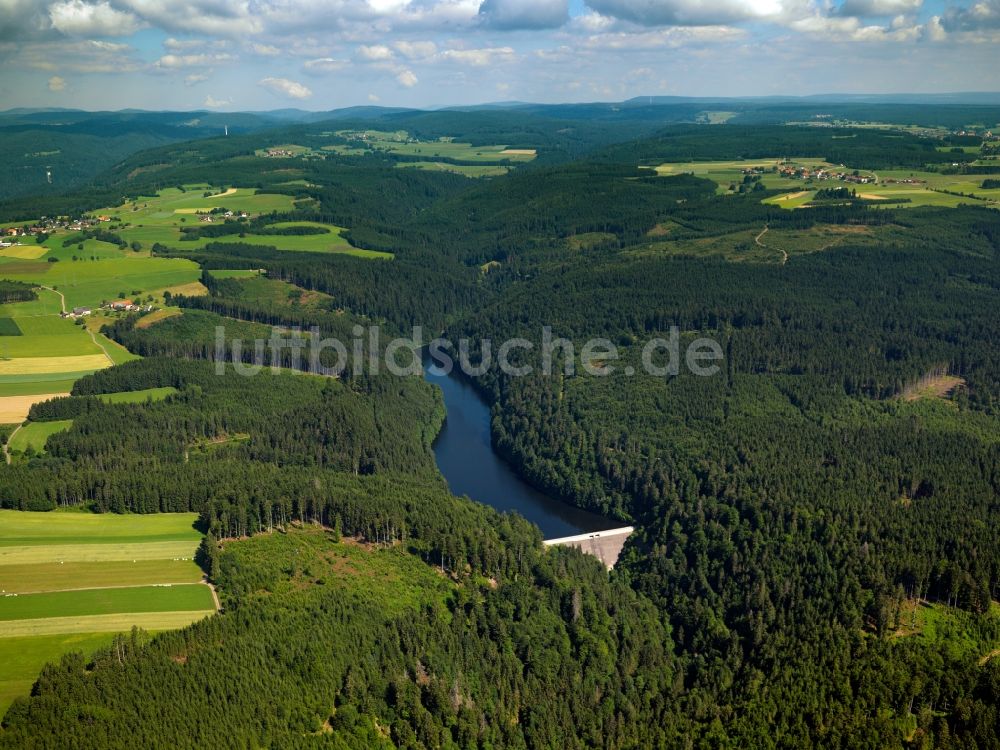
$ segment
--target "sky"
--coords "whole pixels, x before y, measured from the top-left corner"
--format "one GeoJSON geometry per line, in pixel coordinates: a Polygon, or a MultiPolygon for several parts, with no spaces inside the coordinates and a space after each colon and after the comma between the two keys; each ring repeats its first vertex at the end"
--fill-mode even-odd
{"type": "Polygon", "coordinates": [[[505,101],[557,102],[614,101],[645,95],[728,96],[996,91],[1000,86],[1000,0],[578,0],[0,0],[0,110],[16,107],[69,107],[96,110],[135,108],[158,110],[267,110],[293,107],[317,111],[356,105],[431,107],[505,101]]]}

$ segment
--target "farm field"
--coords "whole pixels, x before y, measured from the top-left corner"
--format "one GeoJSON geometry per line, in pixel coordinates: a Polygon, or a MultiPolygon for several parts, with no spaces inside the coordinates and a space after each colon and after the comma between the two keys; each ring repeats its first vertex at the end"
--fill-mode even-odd
{"type": "Polygon", "coordinates": [[[153,631],[181,627],[216,611],[211,590],[201,583],[202,572],[192,560],[202,535],[192,527],[197,514],[168,514],[144,516],[100,515],[74,511],[40,513],[0,510],[0,713],[5,712],[12,699],[28,691],[43,664],[73,650],[87,654],[109,643],[114,633],[128,631],[134,625],[153,631]]]}

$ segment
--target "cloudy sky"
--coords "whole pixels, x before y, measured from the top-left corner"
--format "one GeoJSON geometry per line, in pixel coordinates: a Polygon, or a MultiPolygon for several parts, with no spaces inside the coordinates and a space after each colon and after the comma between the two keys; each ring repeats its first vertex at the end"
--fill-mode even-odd
{"type": "Polygon", "coordinates": [[[239,110],[293,107],[317,110],[368,103],[425,107],[513,100],[543,102],[618,100],[638,95],[735,95],[977,91],[1000,90],[1000,0],[476,0],[0,0],[0,110],[20,106],[239,110]]]}

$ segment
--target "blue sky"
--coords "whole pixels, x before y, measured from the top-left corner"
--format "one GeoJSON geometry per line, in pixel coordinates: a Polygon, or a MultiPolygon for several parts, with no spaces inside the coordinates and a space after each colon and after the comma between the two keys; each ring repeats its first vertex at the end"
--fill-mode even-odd
{"type": "Polygon", "coordinates": [[[544,102],[618,100],[638,95],[733,96],[787,94],[981,91],[998,89],[1000,62],[1000,0],[957,2],[949,0],[53,0],[0,0],[0,109],[22,106],[170,109],[256,110],[295,107],[317,110],[369,103],[424,107],[512,100],[544,102]]]}

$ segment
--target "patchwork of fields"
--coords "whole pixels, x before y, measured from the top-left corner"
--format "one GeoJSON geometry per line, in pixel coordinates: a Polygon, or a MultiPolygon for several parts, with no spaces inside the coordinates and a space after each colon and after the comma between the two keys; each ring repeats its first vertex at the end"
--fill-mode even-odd
{"type": "Polygon", "coordinates": [[[118,314],[99,308],[103,302],[123,298],[163,305],[165,293],[195,295],[207,293],[199,281],[201,272],[196,262],[181,258],[152,257],[151,248],[156,243],[199,249],[209,242],[241,242],[270,245],[290,251],[346,254],[373,259],[392,259],[392,253],[355,248],[343,237],[344,228],[315,222],[288,222],[271,225],[277,231],[306,227],[316,232],[311,234],[243,234],[181,242],[182,228],[198,226],[208,212],[224,210],[256,216],[274,211],[291,211],[296,205],[292,196],[262,193],[246,188],[234,188],[212,193],[206,185],[191,185],[93,212],[109,221],[100,225],[121,239],[122,245],[87,237],[69,230],[55,231],[40,243],[33,237],[22,237],[19,244],[0,249],[0,277],[36,285],[39,297],[34,301],[0,305],[0,424],[22,423],[33,403],[69,393],[75,380],[94,371],[136,358],[119,345],[100,334],[100,328],[118,314]],[[59,314],[75,307],[90,307],[94,312],[80,324],[59,314]]]}
{"type": "Polygon", "coordinates": [[[788,191],[780,195],[765,198],[762,202],[791,209],[811,205],[819,189],[847,188],[855,191],[860,198],[875,202],[884,201],[887,206],[902,208],[926,206],[951,207],[971,203],[1000,208],[1000,188],[983,189],[982,182],[992,176],[987,174],[950,175],[918,170],[888,170],[882,171],[858,170],[859,176],[868,178],[870,182],[864,184],[830,180],[801,179],[772,171],[783,166],[792,165],[812,170],[853,171],[840,165],[834,165],[820,159],[795,157],[788,160],[778,158],[757,160],[707,161],[662,164],[652,168],[659,174],[666,176],[688,173],[717,182],[717,194],[730,194],[732,186],[739,186],[745,177],[744,170],[762,169],[759,180],[764,189],[788,191]]]}
{"type": "Polygon", "coordinates": [[[43,665],[72,650],[88,654],[110,643],[115,633],[129,631],[134,625],[152,631],[182,627],[217,611],[211,589],[202,583],[202,572],[193,560],[202,536],[193,526],[197,514],[169,514],[142,516],[100,515],[78,512],[36,513],[0,510],[0,716],[16,696],[27,694],[43,665]]]}

